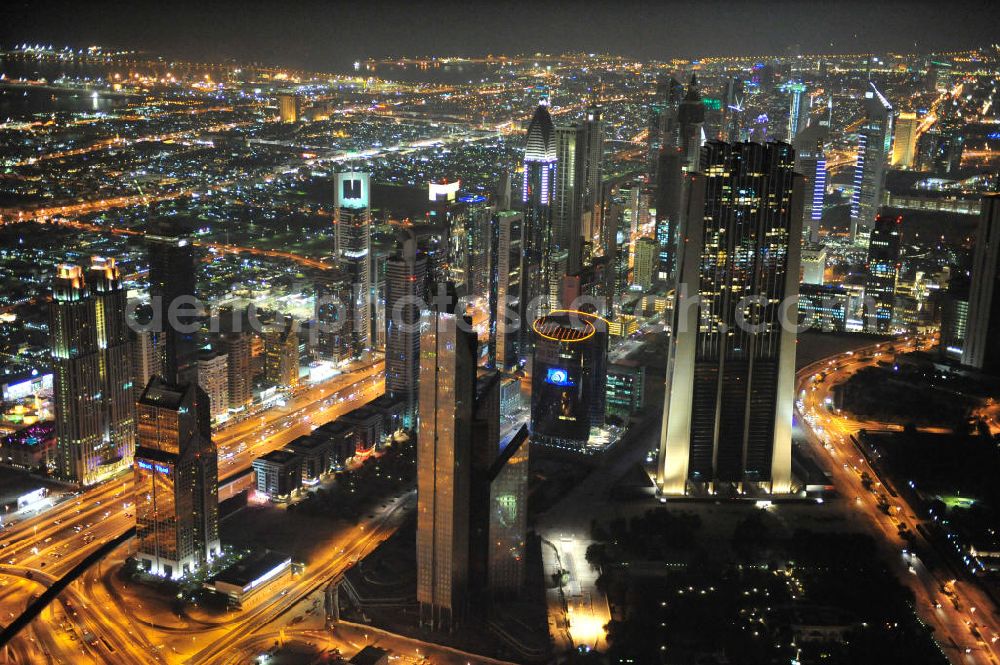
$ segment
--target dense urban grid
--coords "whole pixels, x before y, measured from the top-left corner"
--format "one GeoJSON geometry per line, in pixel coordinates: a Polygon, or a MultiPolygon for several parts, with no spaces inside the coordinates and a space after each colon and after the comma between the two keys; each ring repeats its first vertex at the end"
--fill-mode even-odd
{"type": "Polygon", "coordinates": [[[343,72],[302,71],[263,64],[184,61],[128,49],[21,43],[0,48],[0,655],[5,663],[793,663],[1000,663],[1000,171],[1000,46],[945,52],[819,54],[801,47],[770,55],[651,61],[584,53],[359,60],[343,72]]]}

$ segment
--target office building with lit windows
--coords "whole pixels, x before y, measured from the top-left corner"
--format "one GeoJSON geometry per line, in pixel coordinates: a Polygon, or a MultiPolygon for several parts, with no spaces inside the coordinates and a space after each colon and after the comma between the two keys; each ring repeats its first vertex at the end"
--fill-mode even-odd
{"type": "Polygon", "coordinates": [[[880,333],[891,333],[896,294],[896,289],[900,268],[901,230],[902,219],[880,216],[876,218],[870,237],[865,284],[865,298],[867,305],[865,315],[865,328],[867,332],[880,333]]]}
{"type": "Polygon", "coordinates": [[[293,388],[298,385],[299,375],[299,346],[298,325],[291,317],[287,316],[280,321],[273,323],[272,328],[264,333],[265,353],[265,379],[271,384],[283,389],[293,388]]]}
{"type": "Polygon", "coordinates": [[[854,173],[850,215],[850,231],[852,243],[866,247],[879,208],[885,179],[886,168],[889,162],[893,133],[893,109],[890,103],[873,83],[869,82],[869,90],[865,93],[864,106],[865,117],[858,134],[857,156],[854,173]]]}
{"type": "Polygon", "coordinates": [[[301,119],[301,100],[297,94],[290,92],[283,92],[278,95],[279,118],[282,123],[295,123],[301,119]]]}
{"type": "Polygon", "coordinates": [[[916,163],[916,148],[920,121],[914,111],[900,112],[895,121],[895,132],[890,163],[894,167],[904,169],[913,169],[916,163]]]}
{"type": "Polygon", "coordinates": [[[818,243],[820,226],[824,209],[827,181],[826,155],[830,147],[830,128],[827,122],[821,121],[800,130],[793,143],[796,155],[796,172],[802,174],[806,179],[806,190],[803,215],[803,240],[812,243],[818,243]]]}
{"type": "Polygon", "coordinates": [[[593,243],[600,229],[603,209],[604,139],[604,123],[602,119],[602,109],[595,104],[589,104],[586,110],[583,125],[585,142],[583,176],[584,186],[582,200],[581,232],[585,242],[593,243]]]}
{"type": "Polygon", "coordinates": [[[795,300],[798,290],[803,180],[794,171],[794,151],[785,143],[728,143],[709,141],[703,149],[700,171],[692,175],[686,216],[687,226],[678,259],[679,292],[673,311],[672,332],[668,354],[666,394],[657,477],[663,495],[710,494],[758,491],[787,494],[791,485],[791,436],[795,362],[795,327],[781,322],[796,320],[795,300]]]}
{"type": "Polygon", "coordinates": [[[371,218],[369,205],[370,179],[367,173],[352,172],[335,174],[335,210],[334,215],[335,237],[335,257],[338,265],[345,273],[349,284],[347,314],[342,335],[345,358],[360,358],[371,346],[371,218]]]}
{"type": "MultiPolygon", "coordinates": [[[[543,101],[536,109],[528,128],[523,165],[522,198],[525,228],[524,233],[523,308],[527,308],[532,302],[537,301],[539,307],[546,309],[550,271],[550,245],[552,241],[552,209],[556,183],[555,179],[558,159],[555,128],[548,109],[547,101],[543,101]]],[[[531,341],[530,336],[523,325],[520,330],[521,342],[519,352],[524,360],[531,341]]]]}
{"type": "Polygon", "coordinates": [[[964,346],[962,352],[962,363],[991,374],[1000,374],[1000,194],[990,194],[983,197],[981,214],[974,249],[964,346]]]}
{"type": "Polygon", "coordinates": [[[201,352],[198,361],[198,377],[199,384],[209,397],[211,419],[214,424],[223,422],[228,418],[229,408],[228,377],[228,358],[227,354],[214,350],[201,352]]]}
{"type": "Polygon", "coordinates": [[[219,554],[217,487],[217,453],[211,441],[202,435],[198,421],[196,395],[197,387],[193,384],[172,384],[154,376],[139,398],[137,408],[139,445],[136,451],[134,465],[135,476],[136,560],[146,572],[173,579],[186,575],[201,567],[219,554]]]}
{"type": "Polygon", "coordinates": [[[805,127],[809,118],[808,98],[804,98],[807,87],[800,81],[789,81],[784,87],[789,96],[789,106],[788,121],[786,133],[786,142],[793,143],[796,137],[805,127]]]}
{"type": "Polygon", "coordinates": [[[678,108],[684,94],[683,85],[670,75],[658,78],[654,100],[650,105],[649,112],[648,139],[648,155],[647,160],[649,177],[656,179],[658,171],[658,166],[661,150],[677,147],[679,143],[679,129],[677,116],[678,108]]]}
{"type": "Polygon", "coordinates": [[[495,216],[493,247],[494,259],[490,262],[495,268],[491,275],[490,308],[490,365],[504,371],[512,371],[519,366],[520,323],[525,313],[523,307],[523,273],[524,217],[521,212],[509,211],[498,211],[495,216]]]}
{"type": "Polygon", "coordinates": [[[389,395],[403,403],[403,426],[408,429],[415,429],[417,424],[420,370],[420,330],[421,316],[420,303],[425,300],[428,265],[426,254],[418,252],[416,239],[411,232],[405,232],[399,243],[399,251],[387,259],[386,272],[386,350],[385,355],[386,377],[386,389],[389,395]]]}
{"type": "Polygon", "coordinates": [[[455,311],[457,300],[452,293],[437,293],[431,309],[425,315],[426,329],[420,337],[419,428],[417,442],[417,478],[418,500],[417,527],[417,598],[420,608],[420,624],[436,629],[449,630],[462,621],[467,608],[470,539],[469,534],[473,413],[476,394],[476,336],[455,311]]]}
{"type": "Polygon", "coordinates": [[[490,597],[494,599],[516,597],[523,587],[525,578],[525,541],[527,530],[527,505],[529,452],[530,442],[527,428],[522,426],[500,444],[500,451],[489,470],[488,563],[487,578],[490,597]]]}
{"type": "Polygon", "coordinates": [[[705,140],[704,122],[706,112],[696,74],[692,74],[685,96],[678,107],[679,143],[683,157],[683,165],[689,172],[698,168],[700,150],[705,140]]]}
{"type": "MultiPolygon", "coordinates": [[[[549,278],[550,307],[558,307],[558,289],[562,276],[580,269],[582,232],[581,225],[584,203],[587,150],[586,144],[587,132],[582,123],[555,127],[555,137],[557,162],[552,210],[552,226],[549,253],[566,252],[565,269],[561,272],[553,268],[549,278]]],[[[550,256],[549,265],[555,264],[550,256]]]]}
{"type": "Polygon", "coordinates": [[[49,332],[53,371],[53,389],[56,441],[56,474],[59,478],[86,486],[102,481],[131,466],[135,444],[135,414],[132,361],[132,342],[126,326],[125,309],[126,297],[115,260],[95,257],[87,273],[79,266],[65,264],[58,266],[49,311],[49,332]]]}
{"type": "Polygon", "coordinates": [[[602,318],[587,313],[561,310],[533,321],[532,327],[535,337],[532,368],[531,431],[533,443],[557,447],[577,452],[587,452],[592,428],[604,426],[606,411],[605,395],[606,387],[607,326],[602,318]]]}

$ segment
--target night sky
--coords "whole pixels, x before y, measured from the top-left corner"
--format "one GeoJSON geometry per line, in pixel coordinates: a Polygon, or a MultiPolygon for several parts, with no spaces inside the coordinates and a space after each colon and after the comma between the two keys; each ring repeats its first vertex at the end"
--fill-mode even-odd
{"type": "Polygon", "coordinates": [[[452,0],[400,2],[274,2],[215,0],[196,2],[50,2],[26,0],[0,1],[0,47],[28,41],[80,47],[91,44],[144,49],[160,54],[192,59],[232,59],[321,70],[342,68],[357,59],[395,55],[479,55],[487,53],[513,53],[582,51],[614,53],[645,59],[735,54],[783,54],[789,45],[800,44],[805,53],[944,49],[983,46],[997,40],[995,5],[984,1],[759,2],[629,2],[456,2],[452,0]]]}

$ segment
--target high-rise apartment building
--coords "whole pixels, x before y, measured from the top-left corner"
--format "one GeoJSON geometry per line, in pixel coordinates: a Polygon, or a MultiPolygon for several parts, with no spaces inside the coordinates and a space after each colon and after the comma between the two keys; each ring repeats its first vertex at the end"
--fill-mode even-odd
{"type": "Polygon", "coordinates": [[[990,374],[1000,374],[1000,193],[984,196],[974,252],[968,306],[968,315],[962,359],[963,364],[971,366],[990,374]]]}
{"type": "Polygon", "coordinates": [[[211,421],[215,424],[225,421],[228,417],[229,410],[228,373],[228,354],[212,350],[203,352],[199,355],[198,364],[198,382],[209,398],[211,421]]]}
{"type": "Polygon", "coordinates": [[[456,299],[452,294],[439,293],[426,317],[427,329],[420,338],[419,429],[417,444],[417,476],[418,498],[417,529],[417,597],[420,607],[420,623],[433,628],[449,630],[462,621],[467,608],[469,560],[469,534],[471,475],[471,444],[476,382],[476,336],[455,311],[456,299]]]}
{"type": "Polygon", "coordinates": [[[880,204],[893,134],[893,110],[889,100],[870,82],[864,101],[865,117],[859,133],[851,203],[850,227],[851,239],[855,244],[866,246],[880,204]]]}
{"type": "Polygon", "coordinates": [[[360,358],[371,346],[370,334],[371,328],[371,218],[369,204],[369,174],[356,172],[335,174],[335,256],[339,266],[346,274],[350,287],[344,336],[347,358],[360,358]]]}
{"type": "Polygon", "coordinates": [[[165,337],[162,332],[146,329],[141,329],[132,332],[132,359],[133,385],[139,390],[146,385],[152,376],[162,374],[162,367],[165,337]]]}
{"type": "Polygon", "coordinates": [[[900,231],[902,219],[877,216],[870,235],[865,282],[865,298],[869,308],[865,313],[865,329],[870,332],[883,333],[891,332],[896,289],[900,268],[901,235],[900,231]]]}
{"type": "Polygon", "coordinates": [[[221,346],[225,351],[227,359],[227,392],[229,409],[233,411],[242,411],[251,405],[253,397],[253,378],[251,368],[251,334],[247,332],[229,332],[222,337],[221,346]]]}
{"type": "Polygon", "coordinates": [[[788,493],[791,482],[791,436],[795,362],[795,328],[781,321],[796,321],[803,181],[794,171],[794,152],[786,143],[733,144],[711,141],[705,145],[699,173],[692,175],[686,215],[685,243],[681,243],[678,264],[679,293],[673,311],[672,336],[668,353],[666,400],[659,457],[658,485],[665,495],[750,491],[753,486],[774,493],[788,493]]]}
{"type": "Polygon", "coordinates": [[[95,314],[101,388],[103,440],[108,447],[109,458],[103,470],[105,474],[113,474],[130,466],[136,443],[135,406],[136,391],[132,365],[133,356],[132,343],[126,319],[127,293],[114,258],[93,257],[89,270],[89,281],[95,314]]]}

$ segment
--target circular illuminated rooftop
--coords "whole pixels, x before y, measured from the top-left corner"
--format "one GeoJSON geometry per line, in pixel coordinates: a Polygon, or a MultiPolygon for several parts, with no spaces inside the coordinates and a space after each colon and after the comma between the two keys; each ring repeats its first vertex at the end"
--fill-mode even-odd
{"type": "Polygon", "coordinates": [[[599,318],[592,314],[573,310],[556,310],[548,315],[540,317],[534,321],[532,327],[536,334],[546,339],[561,342],[571,343],[580,342],[588,339],[596,333],[596,328],[593,321],[599,318]]]}

